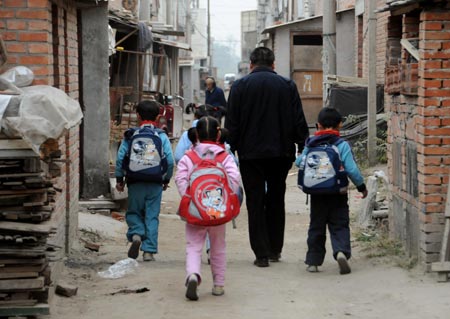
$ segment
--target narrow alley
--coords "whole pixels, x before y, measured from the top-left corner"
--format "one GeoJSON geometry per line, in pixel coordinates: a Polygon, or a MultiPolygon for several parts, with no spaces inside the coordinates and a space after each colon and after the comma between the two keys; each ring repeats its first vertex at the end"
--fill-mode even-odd
{"type": "MultiPolygon", "coordinates": [[[[70,298],[55,296],[52,306],[52,315],[47,319],[86,319],[159,318],[163,319],[182,318],[188,319],[213,317],[218,319],[239,318],[257,319],[282,318],[359,318],[363,319],[388,318],[402,319],[447,318],[450,308],[450,285],[436,283],[435,276],[425,275],[417,268],[410,271],[400,267],[390,258],[367,258],[367,252],[361,251],[361,244],[353,239],[354,256],[351,261],[352,274],[343,276],[339,275],[338,268],[332,257],[328,254],[320,273],[312,274],[307,272],[303,261],[306,251],[306,235],[309,220],[305,203],[307,198],[296,188],[296,173],[288,177],[286,242],[280,263],[271,263],[270,268],[258,268],[253,265],[253,255],[249,247],[245,208],[237,220],[237,229],[233,229],[230,222],[227,231],[227,244],[228,266],[226,277],[225,295],[219,298],[211,295],[212,280],[204,255],[202,268],[204,280],[199,288],[199,302],[190,302],[185,299],[184,274],[185,252],[184,223],[173,215],[179,200],[174,185],[164,194],[163,209],[160,227],[160,252],[156,257],[156,262],[143,263],[141,255],[136,273],[117,279],[101,279],[96,271],[105,270],[113,263],[125,258],[127,249],[125,238],[126,224],[117,222],[117,227],[109,227],[106,234],[103,225],[110,225],[111,218],[98,215],[90,215],[88,224],[80,222],[80,226],[102,236],[100,253],[90,253],[79,245],[74,255],[67,260],[63,276],[68,283],[78,286],[78,295],[70,298]],[[150,291],[139,294],[132,293],[111,295],[122,290],[134,290],[148,287],[150,291]],[[96,217],[99,221],[97,226],[92,222],[96,217]]],[[[350,200],[353,214],[360,205],[359,195],[353,190],[350,200]]]]}

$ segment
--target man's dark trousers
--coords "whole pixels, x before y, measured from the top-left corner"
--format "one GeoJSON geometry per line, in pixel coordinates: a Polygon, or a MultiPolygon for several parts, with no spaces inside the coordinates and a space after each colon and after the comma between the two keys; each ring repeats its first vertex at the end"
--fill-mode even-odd
{"type": "Polygon", "coordinates": [[[281,253],[284,241],[285,217],[285,202],[286,180],[289,171],[292,166],[292,159],[288,158],[271,158],[269,159],[240,160],[240,167],[242,179],[245,190],[248,213],[250,242],[252,250],[257,258],[267,258],[281,253]]]}
{"type": "Polygon", "coordinates": [[[350,234],[349,223],[349,215],[348,194],[341,195],[311,195],[311,203],[310,224],[307,241],[308,247],[305,264],[310,265],[321,266],[324,260],[326,251],[325,247],[326,237],[326,226],[328,225],[334,257],[335,259],[338,252],[344,253],[348,260],[351,256],[350,234]]]}

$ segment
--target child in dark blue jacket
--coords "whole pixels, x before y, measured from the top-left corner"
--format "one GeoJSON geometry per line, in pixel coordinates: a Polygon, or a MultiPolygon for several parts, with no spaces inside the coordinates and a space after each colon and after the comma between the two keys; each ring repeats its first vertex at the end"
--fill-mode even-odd
{"type": "MultiPolygon", "coordinates": [[[[347,192],[338,194],[317,194],[311,195],[311,200],[310,223],[307,242],[308,246],[308,250],[305,263],[308,265],[307,270],[310,272],[318,272],[318,266],[322,266],[325,256],[326,228],[327,224],[330,233],[333,255],[339,266],[341,274],[347,274],[351,272],[348,260],[351,256],[348,196],[347,192]]],[[[336,145],[343,165],[348,177],[356,186],[359,192],[363,193],[363,198],[367,196],[367,190],[362,176],[355,161],[350,145],[345,141],[335,144],[340,137],[339,131],[342,126],[342,117],[336,109],[330,108],[323,108],[319,114],[317,126],[318,130],[315,135],[309,138],[306,143],[306,147],[296,161],[296,164],[299,168],[302,161],[308,152],[309,148],[325,144],[336,145]]]]}

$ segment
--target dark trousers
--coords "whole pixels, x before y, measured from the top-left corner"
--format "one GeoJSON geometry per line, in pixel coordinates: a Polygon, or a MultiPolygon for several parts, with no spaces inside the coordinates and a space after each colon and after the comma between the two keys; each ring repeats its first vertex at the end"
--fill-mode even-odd
{"type": "Polygon", "coordinates": [[[285,203],[286,179],[289,171],[292,166],[292,161],[288,158],[274,158],[275,159],[240,160],[240,166],[241,174],[246,196],[246,203],[248,211],[249,234],[251,247],[254,253],[257,258],[264,258],[281,253],[284,242],[285,216],[285,203]]]}
{"type": "Polygon", "coordinates": [[[350,233],[349,222],[349,214],[348,197],[346,193],[345,195],[311,195],[311,203],[310,224],[307,242],[308,246],[308,250],[305,263],[309,265],[314,265],[319,266],[323,263],[326,252],[325,244],[326,240],[326,226],[328,225],[334,257],[335,259],[338,252],[344,253],[348,259],[351,257],[350,233]]]}

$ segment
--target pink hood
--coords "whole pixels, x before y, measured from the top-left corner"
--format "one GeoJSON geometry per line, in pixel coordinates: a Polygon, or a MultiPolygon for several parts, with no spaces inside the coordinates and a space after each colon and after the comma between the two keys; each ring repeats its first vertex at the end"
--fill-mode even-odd
{"type": "MultiPolygon", "coordinates": [[[[177,186],[179,192],[182,197],[185,193],[189,184],[189,177],[194,167],[194,165],[190,159],[186,155],[182,157],[177,166],[177,171],[175,177],[175,182],[177,186]]],[[[239,188],[240,182],[240,175],[239,170],[233,157],[229,153],[223,163],[224,168],[228,176],[232,189],[237,193],[239,188]]],[[[209,153],[213,153],[216,155],[219,153],[224,151],[224,147],[214,144],[199,143],[190,148],[197,152],[200,157],[202,157],[209,153]]]]}

